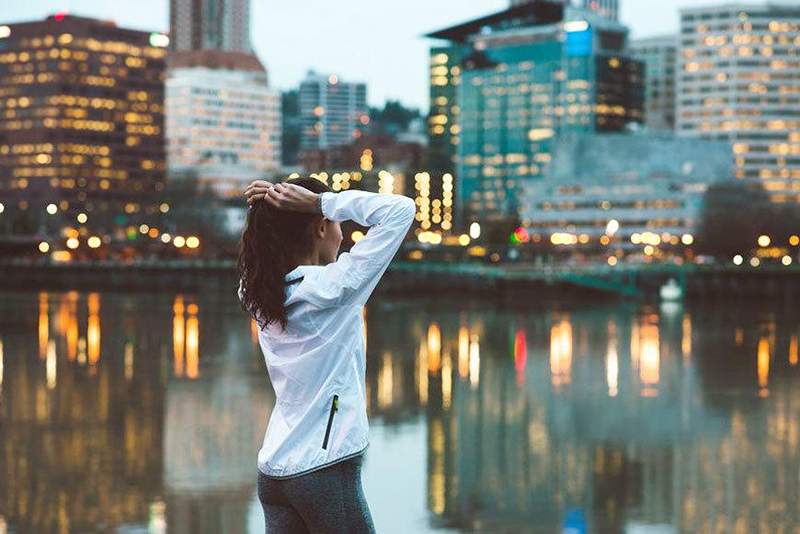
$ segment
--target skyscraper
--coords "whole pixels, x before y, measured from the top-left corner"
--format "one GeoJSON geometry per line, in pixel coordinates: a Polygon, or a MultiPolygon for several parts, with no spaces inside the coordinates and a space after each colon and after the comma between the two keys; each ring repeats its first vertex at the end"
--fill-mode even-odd
{"type": "Polygon", "coordinates": [[[681,11],[681,34],[679,68],[677,88],[677,131],[679,135],[733,141],[737,178],[761,180],[775,202],[800,201],[800,63],[797,52],[800,42],[800,7],[783,4],[747,5],[727,4],[716,7],[686,9],[681,11]]]}
{"type": "Polygon", "coordinates": [[[245,184],[256,178],[269,178],[280,169],[280,94],[269,88],[266,70],[255,56],[238,52],[205,51],[173,52],[169,57],[169,72],[166,84],[166,96],[168,163],[171,178],[194,177],[202,184],[210,186],[221,196],[239,196],[245,184]]]}
{"type": "Polygon", "coordinates": [[[94,210],[119,213],[108,204],[114,201],[125,202],[125,213],[138,213],[148,195],[163,189],[165,165],[163,119],[165,35],[120,28],[111,22],[59,14],[40,21],[0,26],[0,198],[13,201],[22,209],[33,208],[43,211],[44,204],[52,203],[64,212],[84,211],[88,205],[94,210]]]}
{"type": "Polygon", "coordinates": [[[324,75],[310,71],[300,85],[299,96],[302,127],[301,142],[301,150],[312,149],[324,149],[349,144],[361,136],[369,121],[366,93],[366,84],[342,81],[336,74],[324,75]]]}
{"type": "MultiPolygon", "coordinates": [[[[613,20],[618,20],[619,16],[619,0],[555,0],[567,5],[595,11],[604,16],[613,20]]],[[[511,0],[511,6],[517,6],[542,0],[511,0]]]]}
{"type": "Polygon", "coordinates": [[[431,109],[429,124],[431,159],[448,163],[448,153],[455,169],[456,226],[468,224],[470,218],[479,217],[483,220],[504,220],[516,218],[521,213],[520,196],[526,183],[540,179],[550,158],[551,143],[564,133],[623,131],[628,124],[642,121],[643,90],[642,64],[625,56],[627,29],[620,24],[586,10],[564,6],[560,3],[540,1],[512,8],[432,33],[429,37],[448,41],[446,46],[438,45],[431,50],[431,109]]]}
{"type": "Polygon", "coordinates": [[[250,0],[170,0],[170,34],[172,49],[178,51],[207,49],[246,52],[252,52],[250,37],[250,0]]]}
{"type": "Polygon", "coordinates": [[[677,36],[663,36],[633,40],[629,48],[631,56],[643,62],[645,67],[645,123],[648,128],[655,130],[675,130],[675,93],[677,54],[678,40],[677,36]]]}

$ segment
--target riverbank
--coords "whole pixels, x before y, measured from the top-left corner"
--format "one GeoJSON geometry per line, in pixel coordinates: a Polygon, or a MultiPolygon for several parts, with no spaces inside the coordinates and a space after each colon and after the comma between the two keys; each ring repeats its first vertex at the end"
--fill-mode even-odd
{"type": "MultiPolygon", "coordinates": [[[[437,294],[484,294],[503,299],[526,299],[530,296],[543,297],[597,296],[601,297],[646,298],[657,296],[659,288],[671,278],[676,281],[688,298],[717,297],[747,297],[795,300],[800,297],[800,268],[779,266],[746,267],[702,265],[677,266],[673,265],[637,265],[562,267],[545,267],[526,264],[487,265],[475,263],[414,262],[394,261],[377,289],[378,293],[425,297],[437,294]]],[[[0,262],[0,288],[8,290],[103,290],[126,291],[233,291],[237,285],[236,267],[234,260],[221,260],[109,262],[85,262],[55,263],[44,261],[7,260],[0,262]]]]}

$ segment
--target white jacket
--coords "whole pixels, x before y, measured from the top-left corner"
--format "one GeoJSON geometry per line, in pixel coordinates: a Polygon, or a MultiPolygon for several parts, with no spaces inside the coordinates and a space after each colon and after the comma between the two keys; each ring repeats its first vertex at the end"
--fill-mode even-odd
{"type": "Polygon", "coordinates": [[[415,202],[406,196],[350,190],[337,193],[323,192],[321,206],[324,217],[334,221],[352,220],[369,228],[365,236],[347,252],[340,254],[336,262],[326,265],[300,265],[287,274],[286,302],[288,317],[287,330],[283,331],[278,323],[272,323],[259,333],[259,342],[276,396],[276,401],[258,457],[258,469],[266,475],[277,478],[294,476],[308,472],[361,453],[368,445],[368,423],[366,410],[365,361],[362,308],[407,234],[415,215],[415,202]]]}

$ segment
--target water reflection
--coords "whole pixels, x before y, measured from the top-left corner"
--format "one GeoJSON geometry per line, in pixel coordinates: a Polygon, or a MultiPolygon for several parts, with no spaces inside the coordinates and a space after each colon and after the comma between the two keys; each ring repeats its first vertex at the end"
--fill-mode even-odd
{"type": "MultiPolygon", "coordinates": [[[[367,459],[367,471],[382,475],[400,464],[406,472],[419,468],[425,475],[411,487],[391,487],[391,496],[374,490],[370,503],[381,532],[404,531],[397,522],[397,498],[417,503],[414,531],[440,527],[483,531],[518,530],[524,526],[555,532],[566,524],[587,523],[590,531],[613,532],[654,524],[676,532],[744,532],[789,530],[798,524],[800,412],[797,313],[757,308],[751,304],[666,309],[629,305],[552,310],[492,311],[467,303],[457,309],[376,301],[362,316],[368,336],[367,398],[374,429],[402,429],[395,433],[375,431],[367,459]],[[417,440],[425,456],[387,452],[404,439],[417,440]]],[[[3,294],[0,316],[0,528],[14,532],[104,531],[115,526],[161,532],[258,532],[263,529],[253,496],[256,455],[274,399],[257,346],[257,328],[228,296],[79,294],[73,293],[3,294]]]]}

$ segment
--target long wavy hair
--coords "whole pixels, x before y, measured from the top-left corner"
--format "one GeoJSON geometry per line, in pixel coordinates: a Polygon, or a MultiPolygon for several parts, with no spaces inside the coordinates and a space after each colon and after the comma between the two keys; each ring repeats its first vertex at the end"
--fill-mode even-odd
{"type": "MultiPolygon", "coordinates": [[[[285,306],[285,276],[296,267],[299,259],[311,253],[313,245],[313,223],[319,220],[320,215],[277,209],[263,201],[255,201],[248,209],[246,224],[241,237],[238,265],[242,291],[242,307],[255,318],[260,330],[276,320],[285,331],[287,323],[287,314],[285,306]]],[[[307,177],[285,179],[285,183],[298,185],[316,193],[331,191],[329,187],[318,179],[307,177]]]]}

